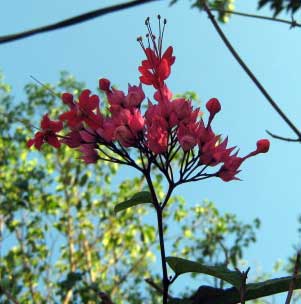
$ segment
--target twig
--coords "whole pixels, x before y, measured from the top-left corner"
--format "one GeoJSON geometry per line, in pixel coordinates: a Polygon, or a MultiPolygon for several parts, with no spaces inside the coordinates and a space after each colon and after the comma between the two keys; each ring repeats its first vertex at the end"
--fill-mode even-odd
{"type": "Polygon", "coordinates": [[[286,304],[290,304],[290,303],[293,293],[295,287],[296,279],[298,275],[300,264],[300,257],[301,253],[300,250],[298,250],[294,267],[294,271],[292,279],[290,283],[288,292],[287,297],[285,303],[286,304]]]}
{"type": "MultiPolygon", "coordinates": [[[[22,256],[22,264],[24,273],[32,272],[31,264],[30,263],[26,246],[24,239],[24,236],[21,230],[17,228],[16,231],[16,238],[18,241],[20,245],[20,248],[22,253],[21,258],[22,256]]],[[[29,286],[28,287],[30,294],[32,298],[32,303],[35,304],[37,303],[35,299],[35,294],[34,285],[31,279],[30,279],[28,283],[29,286]]],[[[23,216],[22,218],[23,222],[23,225],[27,224],[23,216]]]]}
{"type": "Polygon", "coordinates": [[[52,88],[49,87],[45,84],[33,76],[31,74],[30,77],[32,79],[36,82],[46,90],[50,92],[54,97],[59,97],[60,99],[60,94],[55,92],[52,88]]]}
{"type": "Polygon", "coordinates": [[[115,285],[111,291],[111,295],[113,296],[116,291],[126,280],[129,276],[139,265],[140,264],[144,261],[145,257],[146,257],[147,251],[130,267],[130,268],[124,275],[120,277],[120,278],[116,283],[115,281],[115,285]]]}
{"type": "Polygon", "coordinates": [[[98,292],[98,295],[101,300],[102,300],[102,304],[114,304],[111,299],[109,295],[103,292],[98,292]]]}
{"type": "Polygon", "coordinates": [[[281,140],[289,142],[300,142],[300,139],[296,138],[298,139],[295,139],[284,137],[274,134],[267,130],[266,131],[271,137],[281,140]]]}
{"type": "MultiPolygon", "coordinates": [[[[72,217],[70,207],[71,209],[70,202],[70,196],[67,190],[65,188],[64,192],[65,200],[67,204],[67,238],[68,242],[69,260],[69,264],[70,272],[75,272],[76,270],[75,254],[74,237],[74,232],[73,219],[72,217]]],[[[67,304],[71,301],[73,294],[73,290],[71,287],[67,292],[67,293],[63,302],[63,304],[67,304]]],[[[65,186],[67,184],[64,178],[64,182],[65,186]]],[[[58,164],[60,164],[59,161],[58,164]]]]}
{"type": "Polygon", "coordinates": [[[1,293],[5,294],[5,295],[9,301],[10,300],[12,303],[16,304],[20,304],[20,302],[18,302],[18,300],[14,298],[14,296],[7,290],[0,285],[0,295],[1,293]]]}
{"type": "Polygon", "coordinates": [[[254,18],[263,20],[267,20],[276,22],[283,23],[290,25],[290,28],[299,27],[301,27],[301,24],[294,20],[289,20],[277,18],[266,16],[259,15],[246,13],[237,11],[226,10],[211,8],[211,11],[215,11],[223,13],[236,15],[250,18],[254,18]]]}
{"type": "MultiPolygon", "coordinates": [[[[148,278],[146,279],[145,280],[146,284],[147,283],[161,295],[163,294],[163,289],[159,286],[153,281],[151,280],[153,279],[148,278]]],[[[167,295],[168,299],[172,299],[172,298],[169,294],[167,295]]]]}
{"type": "Polygon", "coordinates": [[[13,34],[2,36],[0,38],[0,44],[15,41],[21,39],[41,33],[47,32],[67,27],[87,21],[98,17],[107,14],[129,8],[150,2],[157,1],[159,0],[136,0],[111,6],[99,9],[79,15],[70,18],[51,24],[47,25],[21,32],[13,34]]]}
{"type": "Polygon", "coordinates": [[[246,271],[240,271],[240,270],[236,268],[236,270],[240,273],[241,277],[241,284],[239,289],[240,299],[241,304],[245,304],[246,298],[245,300],[246,290],[247,292],[246,285],[246,281],[248,276],[249,270],[250,272],[250,267],[248,267],[246,271]]]}
{"type": "Polygon", "coordinates": [[[226,46],[242,68],[251,79],[254,83],[274,109],[281,117],[298,137],[299,141],[301,141],[301,133],[298,128],[297,128],[280,108],[278,105],[272,98],[263,86],[255,76],[249,68],[241,58],[227,38],[220,27],[216,21],[214,16],[206,3],[207,2],[201,2],[203,6],[203,7],[217,32],[226,46]]]}

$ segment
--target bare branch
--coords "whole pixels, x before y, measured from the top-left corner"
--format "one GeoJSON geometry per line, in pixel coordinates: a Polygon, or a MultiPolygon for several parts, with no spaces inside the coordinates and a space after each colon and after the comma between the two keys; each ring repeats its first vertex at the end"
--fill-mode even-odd
{"type": "Polygon", "coordinates": [[[301,139],[297,138],[298,139],[295,139],[284,137],[274,134],[267,130],[265,131],[272,137],[276,139],[277,139],[289,142],[300,142],[301,140],[301,139]]]}
{"type": "MultiPolygon", "coordinates": [[[[145,280],[146,284],[147,283],[161,295],[163,294],[163,290],[162,287],[161,287],[155,283],[152,279],[148,278],[146,279],[145,280]]],[[[172,298],[169,294],[167,295],[168,299],[172,299],[172,298]]]]}
{"type": "Polygon", "coordinates": [[[0,44],[14,41],[35,35],[41,33],[47,32],[71,26],[94,19],[103,15],[129,8],[150,2],[157,1],[159,0],[136,0],[111,6],[99,9],[79,15],[70,18],[51,24],[47,25],[21,32],[3,36],[0,37],[0,44]]]}
{"type": "Polygon", "coordinates": [[[226,10],[211,8],[211,11],[215,11],[223,13],[236,15],[250,18],[254,18],[264,20],[272,21],[280,23],[282,23],[290,25],[290,28],[299,27],[301,27],[301,24],[299,23],[295,20],[294,19],[290,20],[283,19],[266,16],[259,15],[246,13],[237,11],[226,10]]]}
{"type": "Polygon", "coordinates": [[[291,129],[298,137],[301,142],[301,132],[286,115],[280,108],[276,102],[272,98],[266,90],[246,64],[241,58],[232,45],[216,21],[214,16],[206,3],[207,2],[200,1],[215,29],[226,46],[242,68],[251,79],[267,100],[274,109],[281,117],[291,129]]]}
{"type": "Polygon", "coordinates": [[[109,295],[103,292],[99,292],[98,295],[101,300],[102,300],[102,304],[114,304],[111,299],[109,295]]]}
{"type": "Polygon", "coordinates": [[[300,257],[301,253],[300,250],[298,250],[296,258],[294,267],[294,271],[292,279],[290,283],[288,292],[287,297],[285,303],[286,304],[290,304],[293,293],[294,287],[295,289],[296,279],[298,275],[300,264],[300,257]]]}
{"type": "Polygon", "coordinates": [[[16,304],[20,304],[20,302],[18,302],[18,300],[14,298],[14,296],[7,290],[0,285],[0,295],[1,293],[5,294],[5,295],[7,298],[8,299],[13,303],[16,304]]]}

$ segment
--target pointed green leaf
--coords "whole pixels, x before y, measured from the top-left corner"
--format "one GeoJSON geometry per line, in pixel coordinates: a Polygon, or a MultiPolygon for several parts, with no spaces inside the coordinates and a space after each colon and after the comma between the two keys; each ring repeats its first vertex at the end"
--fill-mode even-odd
{"type": "MultiPolygon", "coordinates": [[[[247,284],[246,291],[247,289],[247,295],[249,295],[250,299],[252,299],[265,296],[279,293],[284,292],[289,290],[289,287],[292,280],[292,276],[287,276],[289,277],[285,277],[273,279],[262,282],[257,283],[247,284]]],[[[295,280],[294,283],[294,289],[300,289],[301,287],[301,275],[298,275],[295,280]]]]}
{"type": "Polygon", "coordinates": [[[225,281],[229,283],[239,289],[241,282],[241,274],[237,271],[230,271],[227,267],[223,266],[210,266],[204,265],[200,263],[191,261],[185,259],[174,257],[167,257],[166,260],[168,264],[172,269],[176,275],[179,275],[190,272],[206,274],[220,279],[225,281]]]}
{"type": "Polygon", "coordinates": [[[147,191],[144,191],[137,193],[130,199],[120,203],[116,205],[114,209],[115,213],[126,209],[133,206],[146,203],[151,203],[152,201],[151,193],[147,191]]]}

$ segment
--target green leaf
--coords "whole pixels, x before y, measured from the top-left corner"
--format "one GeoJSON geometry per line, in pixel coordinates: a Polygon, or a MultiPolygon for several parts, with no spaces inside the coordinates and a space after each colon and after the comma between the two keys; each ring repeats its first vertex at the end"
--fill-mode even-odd
{"type": "MultiPolygon", "coordinates": [[[[273,279],[262,282],[257,283],[247,284],[246,291],[247,289],[247,293],[252,299],[265,296],[274,294],[284,292],[289,290],[289,286],[292,280],[292,276],[287,276],[289,277],[285,277],[273,279]]],[[[301,287],[301,275],[298,275],[295,280],[294,287],[294,289],[300,289],[301,287]]]]}
{"type": "Polygon", "coordinates": [[[196,273],[201,273],[209,275],[225,281],[229,283],[239,289],[241,282],[241,274],[237,271],[232,271],[224,266],[210,266],[204,265],[200,263],[191,261],[185,259],[174,257],[167,257],[166,260],[168,264],[172,269],[177,276],[182,274],[191,272],[196,273]]]}
{"type": "Polygon", "coordinates": [[[151,193],[147,191],[144,191],[137,193],[130,199],[116,205],[114,209],[115,213],[127,209],[127,208],[141,204],[147,203],[151,203],[152,200],[151,193]]]}

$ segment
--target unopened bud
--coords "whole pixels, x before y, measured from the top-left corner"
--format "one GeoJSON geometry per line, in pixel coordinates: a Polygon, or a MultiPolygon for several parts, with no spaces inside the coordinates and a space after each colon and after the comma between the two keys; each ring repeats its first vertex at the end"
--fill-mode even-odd
{"type": "Polygon", "coordinates": [[[73,103],[73,95],[69,93],[63,93],[61,97],[62,101],[66,104],[69,105],[73,103]]]}
{"type": "Polygon", "coordinates": [[[99,88],[104,91],[109,91],[110,89],[110,81],[107,79],[103,78],[99,80],[99,88]]]}
{"type": "Polygon", "coordinates": [[[270,143],[268,139],[262,139],[257,141],[257,153],[265,153],[269,151],[270,143]]]}
{"type": "Polygon", "coordinates": [[[221,110],[221,106],[219,100],[215,98],[212,98],[207,102],[206,107],[210,114],[212,116],[219,112],[221,110]]]}

